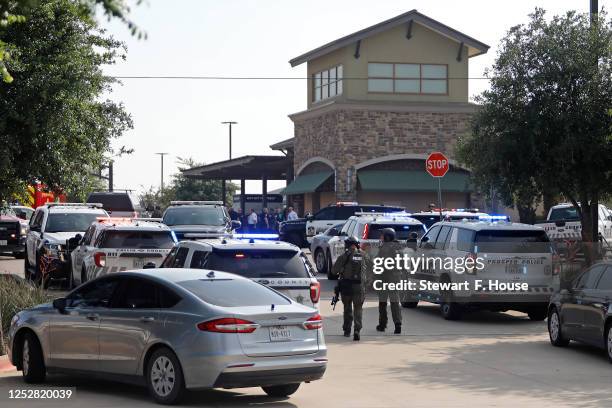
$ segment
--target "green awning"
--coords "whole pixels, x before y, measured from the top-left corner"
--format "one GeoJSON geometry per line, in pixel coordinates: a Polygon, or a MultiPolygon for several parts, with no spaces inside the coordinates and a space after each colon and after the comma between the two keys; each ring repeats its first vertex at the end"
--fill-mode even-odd
{"type": "Polygon", "coordinates": [[[313,192],[333,175],[333,171],[328,171],[324,172],[320,172],[298,176],[283,190],[282,194],[287,195],[299,194],[313,192]]]}
{"type": "MultiPolygon", "coordinates": [[[[438,181],[424,170],[422,171],[358,171],[358,178],[360,185],[362,191],[408,192],[425,192],[436,191],[438,186],[438,181]]],[[[441,187],[442,191],[455,192],[468,192],[472,191],[472,187],[469,182],[469,174],[456,172],[448,172],[441,180],[441,187]]]]}

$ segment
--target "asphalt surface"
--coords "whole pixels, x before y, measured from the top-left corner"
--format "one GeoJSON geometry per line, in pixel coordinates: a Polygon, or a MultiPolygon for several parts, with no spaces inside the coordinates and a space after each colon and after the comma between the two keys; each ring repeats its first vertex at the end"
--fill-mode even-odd
{"type": "MultiPolygon", "coordinates": [[[[566,348],[553,348],[548,341],[545,322],[532,322],[524,314],[479,312],[466,315],[462,321],[448,322],[441,319],[437,306],[422,302],[417,309],[402,309],[404,332],[400,335],[376,332],[377,304],[373,299],[365,303],[362,342],[354,342],[341,335],[341,303],[334,312],[329,305],[334,283],[321,277],[323,291],[321,309],[325,322],[324,328],[329,351],[328,369],[322,380],[303,385],[292,397],[285,399],[267,397],[260,389],[218,390],[189,393],[181,405],[209,407],[318,407],[322,405],[337,407],[427,407],[437,406],[462,407],[498,406],[544,407],[612,407],[612,368],[603,351],[575,343],[566,348]]],[[[133,386],[83,378],[57,376],[50,378],[45,387],[75,387],[76,394],[69,400],[8,400],[9,390],[27,389],[18,372],[0,373],[0,406],[44,406],[81,407],[154,406],[145,389],[133,386]]],[[[0,272],[21,274],[23,261],[0,259],[0,272]]]]}

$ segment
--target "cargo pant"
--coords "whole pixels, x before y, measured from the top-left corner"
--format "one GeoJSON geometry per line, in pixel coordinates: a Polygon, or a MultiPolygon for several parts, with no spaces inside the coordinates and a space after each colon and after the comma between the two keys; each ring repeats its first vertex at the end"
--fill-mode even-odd
{"type": "Polygon", "coordinates": [[[362,318],[363,304],[365,299],[365,295],[361,284],[351,284],[352,293],[341,293],[341,299],[343,303],[344,310],[343,317],[344,318],[343,325],[343,330],[346,332],[350,332],[354,322],[354,332],[359,333],[362,327],[362,318]]]}
{"type": "Polygon", "coordinates": [[[379,325],[386,328],[388,320],[387,309],[387,301],[390,300],[390,305],[392,317],[394,324],[402,324],[402,317],[400,305],[400,297],[398,291],[378,291],[379,307],[379,325]]]}

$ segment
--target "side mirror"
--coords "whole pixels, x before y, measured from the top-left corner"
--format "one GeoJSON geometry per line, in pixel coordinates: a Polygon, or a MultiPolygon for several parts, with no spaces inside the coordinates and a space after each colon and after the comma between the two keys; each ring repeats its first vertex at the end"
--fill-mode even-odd
{"type": "Polygon", "coordinates": [[[143,267],[143,269],[154,269],[156,268],[156,264],[152,262],[147,262],[143,267]]]}
{"type": "Polygon", "coordinates": [[[562,296],[567,296],[571,295],[571,291],[567,289],[564,289],[560,290],[559,294],[562,296]]]}
{"type": "Polygon", "coordinates": [[[234,230],[240,229],[242,225],[241,222],[241,221],[236,220],[232,220],[231,223],[231,229],[234,230]]]}
{"type": "Polygon", "coordinates": [[[305,217],[307,221],[311,221],[314,220],[314,215],[310,213],[308,213],[305,217]]]}
{"type": "Polygon", "coordinates": [[[347,232],[346,231],[342,231],[337,235],[340,236],[344,237],[348,236],[347,232]]]}
{"type": "Polygon", "coordinates": [[[334,228],[332,228],[333,229],[330,229],[328,234],[330,235],[328,236],[338,236],[339,234],[338,230],[334,228]]]}
{"type": "Polygon", "coordinates": [[[62,313],[65,311],[67,303],[65,298],[61,297],[63,298],[60,298],[54,299],[52,304],[55,309],[62,313]]]}
{"type": "Polygon", "coordinates": [[[26,214],[23,212],[21,212],[17,214],[17,217],[23,220],[27,220],[26,214]]]}
{"type": "Polygon", "coordinates": [[[426,236],[421,239],[421,243],[427,243],[429,241],[429,237],[427,236],[426,236]]]}

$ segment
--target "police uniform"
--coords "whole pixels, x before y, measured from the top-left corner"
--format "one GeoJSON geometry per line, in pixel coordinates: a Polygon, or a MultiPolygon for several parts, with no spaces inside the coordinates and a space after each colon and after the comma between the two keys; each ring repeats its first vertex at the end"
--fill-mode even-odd
{"type": "MultiPolygon", "coordinates": [[[[379,306],[379,324],[376,331],[385,331],[388,321],[387,310],[387,301],[389,301],[396,334],[401,332],[402,317],[400,305],[400,295],[398,290],[378,290],[379,306]]],[[[401,253],[402,247],[400,243],[394,240],[395,236],[394,231],[391,235],[393,240],[383,241],[376,257],[383,258],[390,258],[395,259],[396,255],[401,253]]],[[[384,270],[380,278],[383,283],[399,283],[401,280],[401,271],[394,266],[393,268],[384,270]]]]}
{"type": "Polygon", "coordinates": [[[354,322],[354,340],[359,340],[359,333],[362,327],[362,311],[365,298],[367,254],[358,249],[349,248],[343,254],[339,256],[332,268],[332,274],[339,277],[340,294],[344,309],[344,316],[343,328],[345,336],[350,335],[351,327],[354,322]]]}

